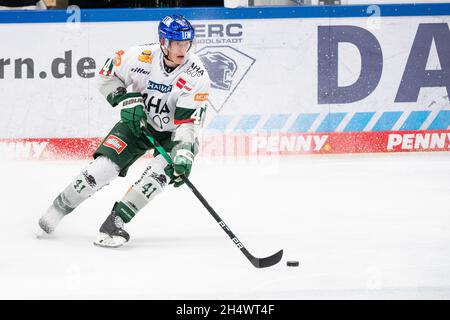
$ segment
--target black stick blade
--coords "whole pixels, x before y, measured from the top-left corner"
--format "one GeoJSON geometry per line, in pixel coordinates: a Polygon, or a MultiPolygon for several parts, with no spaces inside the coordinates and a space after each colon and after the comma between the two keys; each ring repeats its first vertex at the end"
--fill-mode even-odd
{"type": "Polygon", "coordinates": [[[256,268],[264,268],[272,266],[278,263],[282,258],[283,254],[283,250],[280,250],[280,251],[271,256],[263,258],[258,258],[252,257],[251,262],[256,268]]]}

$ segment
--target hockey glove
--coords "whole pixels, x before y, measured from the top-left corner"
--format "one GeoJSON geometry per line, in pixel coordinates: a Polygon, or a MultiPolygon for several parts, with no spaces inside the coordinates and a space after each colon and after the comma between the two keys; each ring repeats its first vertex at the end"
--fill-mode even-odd
{"type": "Polygon", "coordinates": [[[179,143],[172,149],[171,156],[173,160],[173,164],[166,166],[165,171],[166,173],[171,179],[174,184],[174,187],[179,187],[184,183],[180,176],[188,177],[191,171],[194,159],[194,155],[191,150],[192,150],[192,145],[188,143],[179,143]]]}
{"type": "Polygon", "coordinates": [[[132,93],[127,93],[122,96],[118,104],[118,106],[122,107],[121,112],[121,118],[122,122],[126,124],[131,130],[134,135],[138,137],[142,135],[141,121],[144,120],[146,123],[147,116],[144,110],[144,101],[142,95],[139,93],[136,92],[132,93]]]}

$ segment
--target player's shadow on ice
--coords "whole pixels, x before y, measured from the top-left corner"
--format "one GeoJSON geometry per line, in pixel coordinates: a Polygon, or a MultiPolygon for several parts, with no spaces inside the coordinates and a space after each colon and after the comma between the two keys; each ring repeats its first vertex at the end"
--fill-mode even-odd
{"type": "Polygon", "coordinates": [[[137,236],[131,239],[126,245],[134,246],[136,248],[146,247],[151,248],[185,248],[183,247],[190,248],[196,247],[201,248],[209,247],[216,248],[218,244],[219,246],[221,241],[221,237],[209,236],[182,236],[178,237],[174,236],[137,236]]]}
{"type": "Polygon", "coordinates": [[[39,238],[34,234],[29,234],[34,240],[43,243],[61,244],[67,247],[79,247],[92,246],[99,249],[110,250],[117,250],[130,251],[138,249],[145,249],[152,248],[156,249],[163,248],[204,248],[216,248],[219,246],[225,246],[228,244],[226,238],[218,236],[160,236],[152,235],[148,236],[144,235],[131,235],[131,239],[121,247],[117,248],[105,248],[93,245],[97,235],[84,232],[79,233],[72,230],[71,231],[63,230],[56,230],[54,233],[45,235],[39,238]]]}

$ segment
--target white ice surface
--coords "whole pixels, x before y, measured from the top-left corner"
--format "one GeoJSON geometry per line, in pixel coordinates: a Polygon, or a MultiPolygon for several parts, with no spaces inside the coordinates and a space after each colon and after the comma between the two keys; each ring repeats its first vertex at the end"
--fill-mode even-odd
{"type": "Polygon", "coordinates": [[[14,161],[2,162],[0,221],[0,299],[324,299],[450,299],[450,153],[421,153],[417,154],[309,156],[255,161],[231,161],[198,159],[190,178],[251,253],[262,258],[284,248],[284,257],[278,265],[267,269],[256,269],[251,265],[187,188],[169,188],[145,208],[125,229],[131,234],[131,241],[120,249],[105,249],[92,245],[99,227],[108,214],[114,202],[120,199],[131,183],[139,177],[147,160],[139,160],[130,170],[127,178],[119,178],[89,199],[63,220],[53,235],[43,241],[35,238],[38,219],[54,198],[89,161],[14,161]],[[286,260],[300,260],[300,268],[286,267],[286,260]]]}

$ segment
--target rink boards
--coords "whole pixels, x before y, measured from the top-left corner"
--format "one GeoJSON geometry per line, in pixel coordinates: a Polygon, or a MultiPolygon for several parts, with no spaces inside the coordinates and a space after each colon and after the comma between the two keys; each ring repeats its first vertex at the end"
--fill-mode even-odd
{"type": "MultiPolygon", "coordinates": [[[[309,7],[180,9],[176,10],[194,22],[198,41],[193,50],[200,56],[210,75],[212,86],[201,146],[201,156],[248,156],[425,151],[448,151],[450,147],[450,28],[450,4],[419,4],[412,5],[332,6],[309,7]]],[[[2,116],[0,120],[0,149],[3,154],[16,158],[46,159],[63,157],[82,158],[89,156],[119,117],[119,111],[111,108],[96,89],[95,78],[105,59],[119,50],[138,44],[156,41],[157,20],[175,10],[83,10],[70,9],[66,11],[30,12],[0,12],[0,35],[3,40],[0,55],[0,92],[2,96],[2,116]]]]}
{"type": "MultiPolygon", "coordinates": [[[[255,158],[269,156],[283,156],[307,154],[332,154],[355,153],[419,152],[430,151],[450,151],[450,132],[446,130],[435,130],[431,131],[411,131],[342,133],[276,134],[261,134],[249,135],[239,134],[217,135],[203,135],[201,139],[199,157],[218,157],[237,158],[246,157],[255,158]]],[[[27,159],[58,159],[62,158],[75,159],[82,159],[90,157],[101,142],[101,138],[32,138],[28,139],[1,139],[0,150],[4,158],[27,159]]]]}

